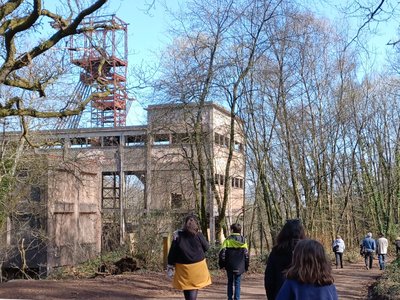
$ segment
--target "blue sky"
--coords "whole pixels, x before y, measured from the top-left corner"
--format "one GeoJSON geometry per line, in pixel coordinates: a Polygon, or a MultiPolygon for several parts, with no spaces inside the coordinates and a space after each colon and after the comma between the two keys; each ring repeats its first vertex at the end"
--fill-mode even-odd
{"type": "MultiPolygon", "coordinates": [[[[168,20],[168,15],[162,5],[160,0],[156,0],[154,7],[147,11],[149,0],[111,0],[109,6],[110,13],[115,13],[117,17],[128,23],[128,50],[129,54],[128,58],[129,70],[133,65],[138,65],[142,62],[150,64],[156,59],[157,50],[163,48],[168,42],[166,35],[168,20]]],[[[139,125],[146,122],[146,113],[143,109],[146,105],[146,99],[138,99],[138,101],[134,101],[127,117],[127,125],[139,125]]],[[[178,0],[167,0],[167,5],[176,8],[178,0]]]]}
{"type": "MultiPolygon", "coordinates": [[[[385,61],[387,52],[393,52],[394,47],[386,44],[390,41],[397,40],[399,23],[395,15],[390,17],[390,7],[391,3],[387,1],[381,8],[387,13],[381,13],[376,16],[373,22],[369,22],[363,29],[359,35],[359,39],[355,42],[361,55],[363,55],[364,63],[375,69],[381,69],[385,67],[385,61]],[[364,47],[366,51],[362,51],[364,47]],[[380,19],[380,22],[375,21],[380,19]]],[[[340,30],[347,32],[349,41],[356,36],[361,25],[364,25],[367,19],[367,8],[376,8],[380,1],[371,1],[368,5],[366,0],[357,2],[349,0],[313,0],[313,9],[321,17],[329,19],[340,30]],[[358,6],[363,4],[366,5],[362,11],[358,6]],[[344,8],[348,6],[350,3],[352,6],[343,12],[344,8]],[[338,12],[340,8],[341,13],[338,12]]]]}
{"type": "MultiPolygon", "coordinates": [[[[155,6],[147,12],[146,10],[149,0],[110,0],[110,9],[115,11],[116,15],[121,19],[129,24],[128,31],[129,55],[130,63],[138,63],[142,60],[151,61],[153,52],[166,43],[165,32],[167,28],[167,15],[159,2],[155,4],[155,6]]],[[[168,5],[177,2],[174,0],[170,0],[168,5]]]]}
{"type": "MultiPolygon", "coordinates": [[[[108,11],[115,14],[121,19],[129,24],[128,31],[129,54],[128,61],[130,67],[140,64],[141,62],[150,63],[156,59],[155,53],[157,53],[169,42],[166,33],[168,22],[168,15],[161,4],[164,0],[156,0],[155,5],[149,12],[146,12],[146,4],[152,0],[110,0],[108,11]]],[[[377,55],[375,58],[369,57],[368,65],[374,60],[375,67],[383,64],[386,50],[391,50],[389,46],[384,45],[396,35],[397,24],[393,21],[385,25],[379,25],[376,34],[367,39],[367,43],[368,47],[373,48],[377,55]]],[[[146,99],[139,99],[133,103],[127,119],[127,125],[139,125],[145,122],[146,113],[143,109],[146,105],[146,99]]],[[[319,10],[320,15],[330,19],[334,22],[338,22],[340,17],[335,13],[333,5],[323,4],[319,1],[314,2],[319,4],[312,7],[319,10]]],[[[184,2],[184,0],[165,0],[168,6],[176,9],[179,1],[184,2]]],[[[358,23],[354,20],[350,20],[350,37],[358,27],[358,23]]],[[[339,3],[335,1],[331,3],[339,3]]]]}
{"type": "MultiPolygon", "coordinates": [[[[169,7],[177,8],[179,2],[185,2],[185,0],[155,0],[155,6],[147,13],[145,11],[148,3],[153,0],[110,0],[109,4],[111,12],[115,14],[120,18],[129,24],[129,61],[130,64],[139,63],[143,60],[150,62],[154,59],[153,53],[164,46],[167,42],[166,32],[169,19],[161,3],[165,1],[169,7]]],[[[395,20],[378,26],[376,34],[368,40],[374,48],[382,55],[388,47],[384,45],[391,39],[397,35],[397,24],[395,20]]],[[[336,13],[333,5],[344,1],[342,0],[333,1],[331,5],[321,3],[320,1],[314,1],[313,8],[319,11],[320,15],[337,22],[339,17],[336,13]]],[[[358,25],[357,20],[350,20],[350,35],[358,29],[358,25]]]]}

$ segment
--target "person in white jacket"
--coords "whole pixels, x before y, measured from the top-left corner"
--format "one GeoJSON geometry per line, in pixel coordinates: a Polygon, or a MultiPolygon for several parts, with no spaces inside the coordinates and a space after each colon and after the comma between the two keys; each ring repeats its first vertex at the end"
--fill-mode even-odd
{"type": "Polygon", "coordinates": [[[343,240],[340,235],[337,235],[332,245],[333,250],[334,250],[336,261],[336,268],[338,268],[340,262],[340,268],[343,268],[343,255],[345,248],[345,244],[343,240]]]}
{"type": "Polygon", "coordinates": [[[380,233],[379,238],[376,242],[377,246],[377,252],[380,270],[384,270],[385,268],[385,259],[387,254],[388,246],[388,241],[384,236],[382,233],[380,233]]]}

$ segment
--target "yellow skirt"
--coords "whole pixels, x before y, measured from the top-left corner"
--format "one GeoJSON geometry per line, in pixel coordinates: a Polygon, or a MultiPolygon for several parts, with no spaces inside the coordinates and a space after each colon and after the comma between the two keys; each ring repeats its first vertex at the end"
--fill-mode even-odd
{"type": "Polygon", "coordinates": [[[180,290],[191,290],[198,289],[202,288],[211,284],[211,279],[205,259],[197,263],[189,264],[175,264],[175,273],[172,284],[173,287],[180,290]]]}

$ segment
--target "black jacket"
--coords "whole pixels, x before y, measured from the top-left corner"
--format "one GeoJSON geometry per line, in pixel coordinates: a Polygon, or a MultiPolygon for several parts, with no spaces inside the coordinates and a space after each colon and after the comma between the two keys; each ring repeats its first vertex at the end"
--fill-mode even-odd
{"type": "Polygon", "coordinates": [[[276,297],[285,279],[284,271],[288,269],[291,263],[292,259],[292,251],[286,250],[276,250],[276,248],[273,248],[268,258],[265,272],[264,283],[268,300],[275,300],[276,297]]]}
{"type": "Polygon", "coordinates": [[[241,274],[248,270],[249,262],[249,256],[246,242],[244,237],[239,234],[231,234],[223,243],[222,248],[219,253],[219,267],[235,273],[237,274],[241,274]]]}
{"type": "Polygon", "coordinates": [[[205,259],[205,252],[209,249],[209,244],[206,240],[202,233],[200,233],[193,235],[185,231],[180,230],[175,232],[168,256],[168,265],[175,265],[176,263],[185,264],[190,264],[199,262],[205,259]]]}

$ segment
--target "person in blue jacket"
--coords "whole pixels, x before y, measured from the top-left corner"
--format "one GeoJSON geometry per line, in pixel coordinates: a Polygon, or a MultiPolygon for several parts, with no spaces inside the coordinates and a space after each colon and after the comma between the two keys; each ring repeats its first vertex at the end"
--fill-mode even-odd
{"type": "Polygon", "coordinates": [[[376,250],[376,243],[374,239],[372,237],[372,233],[370,232],[369,231],[364,239],[363,238],[362,245],[364,255],[365,265],[367,270],[372,268],[373,264],[373,261],[374,253],[376,250]]]}
{"type": "Polygon", "coordinates": [[[289,268],[292,261],[292,253],[298,241],[306,238],[305,231],[300,219],[288,219],[279,233],[276,238],[276,243],[272,249],[271,253],[269,254],[265,271],[264,282],[267,298],[269,300],[275,300],[278,292],[282,285],[285,279],[284,272],[289,268]]]}
{"type": "Polygon", "coordinates": [[[298,241],[294,249],[291,267],[286,271],[286,278],[276,298],[278,300],[303,300],[308,299],[333,300],[337,300],[338,296],[334,281],[330,262],[328,259],[322,244],[315,240],[308,239],[298,241]]]}
{"type": "Polygon", "coordinates": [[[221,249],[219,253],[219,267],[225,269],[227,274],[228,281],[227,286],[227,292],[228,300],[240,300],[240,293],[241,275],[248,270],[249,262],[249,258],[248,247],[244,237],[241,234],[242,228],[240,224],[236,223],[231,225],[231,235],[226,238],[223,243],[221,249]]]}

